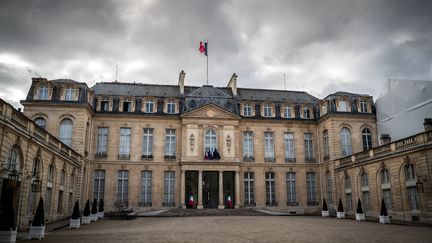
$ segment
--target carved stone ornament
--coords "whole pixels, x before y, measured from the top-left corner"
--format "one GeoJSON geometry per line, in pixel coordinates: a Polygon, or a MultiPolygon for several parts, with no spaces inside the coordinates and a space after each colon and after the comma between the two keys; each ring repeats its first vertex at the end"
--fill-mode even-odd
{"type": "Polygon", "coordinates": [[[191,152],[195,151],[194,150],[195,141],[194,134],[191,134],[189,139],[191,152]]]}
{"type": "Polygon", "coordinates": [[[228,153],[230,153],[231,149],[231,144],[232,140],[229,134],[226,139],[228,153]]]}
{"type": "Polygon", "coordinates": [[[22,141],[20,137],[18,135],[15,142],[16,147],[17,146],[21,146],[22,141]]]}

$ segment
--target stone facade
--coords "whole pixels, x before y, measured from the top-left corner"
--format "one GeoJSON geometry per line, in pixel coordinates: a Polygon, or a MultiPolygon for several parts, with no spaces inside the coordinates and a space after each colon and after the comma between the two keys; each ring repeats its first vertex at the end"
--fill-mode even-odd
{"type": "Polygon", "coordinates": [[[236,82],[237,76],[233,75],[227,87],[215,87],[207,85],[200,87],[184,86],[185,72],[180,72],[178,85],[157,85],[113,82],[109,83],[98,83],[90,89],[83,83],[70,80],[58,80],[34,79],[26,100],[22,101],[25,116],[45,125],[46,130],[52,134],[56,134],[91,164],[84,171],[83,199],[104,198],[106,212],[121,207],[130,207],[138,211],[170,207],[221,208],[238,207],[272,208],[298,214],[319,213],[323,198],[327,199],[332,214],[340,197],[346,204],[351,198],[352,206],[346,215],[352,215],[358,199],[369,193],[367,217],[377,217],[384,188],[391,203],[390,213],[394,218],[408,221],[417,220],[432,224],[431,215],[431,148],[430,132],[421,133],[413,145],[402,149],[399,141],[386,145],[378,146],[375,107],[371,96],[341,92],[334,93],[323,99],[316,98],[304,92],[238,88],[236,82]],[[407,160],[414,165],[414,177],[405,182],[403,175],[407,160]],[[385,186],[379,181],[382,168],[389,168],[390,180],[385,186]],[[423,182],[424,193],[419,193],[411,187],[418,181],[423,182]],[[359,184],[362,172],[368,174],[367,187],[359,184]],[[350,188],[345,188],[345,178],[350,177],[350,188]],[[414,204],[418,204],[418,208],[407,207],[414,204]]]}

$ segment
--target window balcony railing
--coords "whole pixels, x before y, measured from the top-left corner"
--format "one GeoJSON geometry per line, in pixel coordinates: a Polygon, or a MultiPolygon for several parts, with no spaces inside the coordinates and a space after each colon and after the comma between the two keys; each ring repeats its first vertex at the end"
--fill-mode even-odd
{"type": "Polygon", "coordinates": [[[278,203],[274,201],[270,202],[271,201],[266,201],[266,206],[270,206],[274,207],[278,205],[278,203]]]}
{"type": "Polygon", "coordinates": [[[264,161],[265,159],[265,162],[275,162],[275,158],[273,157],[265,157],[264,161]]]}
{"type": "Polygon", "coordinates": [[[176,160],[176,156],[174,155],[165,155],[164,158],[165,161],[171,161],[176,160]]]}
{"type": "Polygon", "coordinates": [[[307,157],[305,159],[306,162],[311,163],[315,163],[316,162],[315,158],[307,157]]]}
{"type": "Polygon", "coordinates": [[[330,158],[330,156],[329,155],[325,155],[324,157],[324,161],[328,161],[330,158]]]}
{"type": "Polygon", "coordinates": [[[244,207],[256,207],[256,202],[254,201],[250,201],[248,202],[244,202],[244,207]]]}
{"type": "Polygon", "coordinates": [[[163,202],[162,205],[164,207],[175,207],[175,202],[163,202]]]}
{"type": "Polygon", "coordinates": [[[255,158],[250,156],[244,156],[243,159],[244,162],[254,162],[255,160],[255,158]]]}
{"type": "Polygon", "coordinates": [[[141,159],[144,160],[153,160],[153,155],[141,155],[141,159]]]}
{"type": "Polygon", "coordinates": [[[95,156],[97,158],[106,158],[107,157],[107,153],[105,152],[98,152],[100,153],[96,153],[95,156]]]}
{"type": "Polygon", "coordinates": [[[139,202],[139,206],[142,207],[152,207],[152,202],[139,202]]]}
{"type": "Polygon", "coordinates": [[[118,159],[127,160],[131,159],[130,158],[130,154],[118,154],[118,159]]]}
{"type": "Polygon", "coordinates": [[[300,204],[298,202],[292,201],[287,201],[287,206],[297,206],[300,204]]]}
{"type": "Polygon", "coordinates": [[[319,202],[317,201],[309,201],[308,199],[307,204],[309,206],[319,206],[319,202]]]}
{"type": "Polygon", "coordinates": [[[285,158],[285,162],[287,163],[291,163],[296,162],[296,158],[285,158]]]}

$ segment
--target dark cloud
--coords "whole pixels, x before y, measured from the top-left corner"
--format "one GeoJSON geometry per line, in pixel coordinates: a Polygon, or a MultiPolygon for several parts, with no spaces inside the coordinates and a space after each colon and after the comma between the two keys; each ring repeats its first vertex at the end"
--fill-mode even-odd
{"type": "Polygon", "coordinates": [[[283,74],[286,73],[286,87],[293,90],[311,90],[312,94],[322,97],[339,90],[371,94],[377,96],[388,78],[432,79],[432,65],[430,57],[432,53],[432,1],[416,0],[412,1],[398,0],[316,0],[290,1],[286,0],[264,1],[230,0],[203,1],[199,0],[177,1],[136,0],[120,1],[71,0],[67,1],[43,0],[38,1],[2,0],[0,4],[0,76],[0,96],[14,102],[24,98],[31,80],[30,76],[42,76],[51,79],[66,77],[90,83],[94,80],[114,81],[115,66],[119,64],[118,77],[119,81],[176,84],[180,70],[185,70],[187,85],[200,85],[206,83],[205,56],[197,51],[199,41],[209,40],[209,70],[210,82],[217,86],[225,86],[234,71],[238,74],[240,87],[284,88],[283,74]]]}

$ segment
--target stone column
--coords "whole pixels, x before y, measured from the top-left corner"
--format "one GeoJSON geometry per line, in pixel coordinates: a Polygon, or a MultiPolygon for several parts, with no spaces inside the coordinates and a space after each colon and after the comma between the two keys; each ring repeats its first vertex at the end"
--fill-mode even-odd
{"type": "Polygon", "coordinates": [[[224,209],[224,203],[223,186],[223,171],[219,171],[219,202],[218,209],[224,209]]]}
{"type": "Polygon", "coordinates": [[[239,173],[237,170],[235,173],[235,208],[239,208],[240,204],[240,184],[239,173]]]}
{"type": "Polygon", "coordinates": [[[181,198],[180,203],[181,201],[181,206],[184,210],[186,208],[185,199],[185,172],[183,169],[181,172],[181,192],[180,194],[181,198]]]}
{"type": "Polygon", "coordinates": [[[198,176],[198,202],[197,209],[203,209],[203,208],[202,201],[203,203],[202,196],[202,172],[200,169],[198,176]]]}

